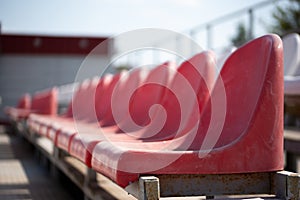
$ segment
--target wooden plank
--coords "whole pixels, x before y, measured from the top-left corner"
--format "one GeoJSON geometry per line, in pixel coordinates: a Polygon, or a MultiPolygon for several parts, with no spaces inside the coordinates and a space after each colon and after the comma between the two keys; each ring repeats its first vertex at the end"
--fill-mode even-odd
{"type": "Polygon", "coordinates": [[[284,134],[284,138],[290,140],[300,141],[300,129],[296,127],[285,127],[284,134]]]}

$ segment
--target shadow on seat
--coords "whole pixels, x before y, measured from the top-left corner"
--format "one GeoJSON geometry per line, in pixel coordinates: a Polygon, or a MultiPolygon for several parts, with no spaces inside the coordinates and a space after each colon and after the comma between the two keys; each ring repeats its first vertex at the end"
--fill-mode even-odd
{"type": "Polygon", "coordinates": [[[200,117],[200,123],[180,137],[174,139],[151,142],[139,142],[121,141],[117,142],[107,141],[100,142],[95,146],[92,156],[92,168],[109,177],[119,185],[124,187],[137,180],[139,176],[147,174],[221,174],[242,173],[275,171],[283,169],[283,69],[282,44],[280,38],[275,35],[266,35],[250,42],[236,50],[226,61],[209,99],[200,117]]]}

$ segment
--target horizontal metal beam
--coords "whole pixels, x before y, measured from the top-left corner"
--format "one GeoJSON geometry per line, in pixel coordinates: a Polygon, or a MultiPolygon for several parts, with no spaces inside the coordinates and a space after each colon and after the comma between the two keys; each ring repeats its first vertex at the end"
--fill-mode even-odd
{"type": "Polygon", "coordinates": [[[161,196],[207,196],[230,195],[257,194],[271,194],[271,189],[272,173],[246,173],[244,174],[219,174],[197,175],[158,175],[159,180],[160,184],[161,196]]]}
{"type": "Polygon", "coordinates": [[[294,200],[298,200],[300,197],[300,174],[283,171],[279,171],[277,172],[245,173],[241,174],[220,174],[198,175],[167,175],[147,176],[141,176],[138,182],[133,183],[125,189],[140,200],[156,200],[162,197],[170,197],[174,196],[178,197],[189,196],[207,196],[205,197],[240,195],[245,196],[272,196],[273,200],[275,198],[294,200]]]}

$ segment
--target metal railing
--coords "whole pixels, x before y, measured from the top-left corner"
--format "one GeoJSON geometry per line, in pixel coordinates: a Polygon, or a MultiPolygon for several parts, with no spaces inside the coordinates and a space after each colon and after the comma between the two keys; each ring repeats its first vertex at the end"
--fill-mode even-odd
{"type": "Polygon", "coordinates": [[[234,12],[217,18],[213,20],[197,26],[189,30],[188,31],[192,39],[196,32],[202,31],[205,30],[207,34],[207,49],[209,49],[213,48],[212,43],[213,27],[233,19],[236,19],[242,15],[247,14],[248,16],[248,37],[253,39],[254,35],[254,27],[255,11],[263,8],[267,6],[274,5],[274,3],[278,2],[279,0],[275,1],[269,0],[268,1],[264,1],[249,7],[248,8],[244,8],[240,10],[234,12]]]}
{"type": "MultiPolygon", "coordinates": [[[[214,19],[205,23],[193,27],[187,30],[182,31],[182,34],[190,38],[198,44],[204,49],[210,49],[214,50],[218,53],[231,46],[231,37],[236,33],[238,23],[244,24],[247,30],[248,38],[254,38],[267,33],[266,27],[268,23],[264,21],[267,14],[271,18],[271,13],[275,8],[276,5],[280,5],[288,0],[267,0],[256,4],[214,19]],[[231,35],[224,35],[224,30],[231,31],[231,35]],[[216,38],[224,40],[222,42],[216,41],[216,38]]],[[[122,65],[135,66],[140,66],[146,54],[150,57],[152,57],[152,64],[158,64],[171,59],[170,56],[163,56],[155,49],[148,49],[144,51],[132,52],[126,55],[121,61],[122,65]]],[[[162,43],[169,43],[174,46],[176,52],[181,52],[183,47],[181,38],[177,37],[173,38],[172,37],[168,38],[163,37],[152,41],[152,47],[158,47],[162,46],[162,43]]],[[[190,44],[190,47],[184,47],[186,51],[190,51],[183,54],[188,55],[193,56],[197,51],[194,44],[190,44]]],[[[174,58],[179,62],[178,56],[174,55],[174,58]]]]}

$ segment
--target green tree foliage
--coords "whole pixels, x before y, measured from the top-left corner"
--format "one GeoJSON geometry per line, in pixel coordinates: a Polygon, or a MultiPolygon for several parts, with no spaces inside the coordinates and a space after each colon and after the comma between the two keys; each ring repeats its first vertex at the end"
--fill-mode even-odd
{"type": "Polygon", "coordinates": [[[275,10],[273,11],[272,16],[274,20],[274,24],[272,25],[271,26],[270,31],[274,33],[276,33],[280,35],[283,35],[290,32],[299,32],[300,30],[300,0],[289,0],[287,5],[283,6],[276,6],[275,10]]]}
{"type": "Polygon", "coordinates": [[[234,46],[239,47],[248,41],[252,39],[249,35],[249,31],[248,31],[243,23],[239,23],[237,26],[237,30],[236,35],[231,38],[231,41],[234,46]]]}

